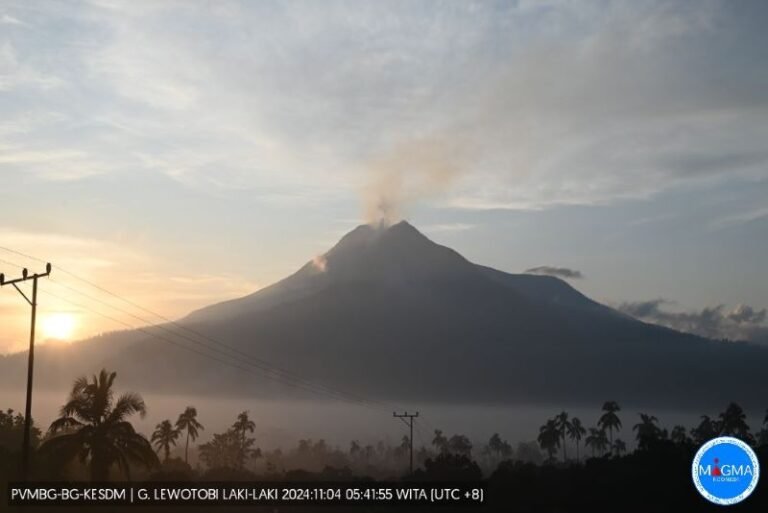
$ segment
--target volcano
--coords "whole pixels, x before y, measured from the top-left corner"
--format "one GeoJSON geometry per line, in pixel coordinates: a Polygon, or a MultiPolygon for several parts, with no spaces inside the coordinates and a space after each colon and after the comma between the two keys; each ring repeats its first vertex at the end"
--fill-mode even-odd
{"type": "MultiPolygon", "coordinates": [[[[768,380],[768,349],[750,344],[710,340],[638,321],[586,297],[564,281],[550,276],[511,274],[472,263],[452,249],[434,243],[406,221],[390,226],[361,225],[347,234],[327,253],[308,262],[294,274],[251,295],[202,308],[160,332],[122,332],[74,345],[65,356],[44,350],[38,358],[40,382],[59,387],[53,377],[68,369],[62,383],[68,383],[79,370],[90,372],[103,366],[118,371],[123,379],[154,390],[269,396],[291,393],[264,370],[264,362],[316,383],[377,399],[487,403],[549,402],[575,404],[615,399],[628,404],[677,407],[720,406],[732,400],[761,407],[768,380]],[[234,347],[237,368],[214,359],[230,360],[213,350],[234,347]],[[257,357],[263,368],[254,370],[246,356],[257,357]]],[[[14,379],[23,380],[19,370],[14,379]]]]}

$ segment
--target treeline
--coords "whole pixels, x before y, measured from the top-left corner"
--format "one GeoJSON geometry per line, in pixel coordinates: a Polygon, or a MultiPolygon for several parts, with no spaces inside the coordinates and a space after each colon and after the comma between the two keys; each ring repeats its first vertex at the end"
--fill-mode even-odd
{"type": "MultiPolygon", "coordinates": [[[[513,444],[494,433],[485,444],[475,447],[469,437],[435,430],[430,445],[414,448],[415,473],[408,475],[410,440],[406,436],[395,446],[381,442],[365,445],[354,439],[347,448],[332,447],[323,440],[300,439],[294,448],[263,450],[255,445],[255,423],[247,411],[240,413],[225,432],[212,434],[210,440],[196,447],[198,458],[193,469],[188,458],[204,428],[193,405],[185,408],[176,419],[161,420],[148,438],[134,430],[130,417],[144,415],[147,409],[141,396],[132,392],[116,396],[113,389],[116,375],[103,370],[97,375],[76,380],[66,403],[44,434],[35,425],[32,430],[34,479],[104,480],[323,480],[390,479],[447,481],[487,479],[494,500],[520,511],[579,511],[572,505],[579,504],[590,510],[670,511],[707,508],[690,484],[690,465],[697,447],[709,439],[722,435],[735,436],[754,446],[763,462],[768,455],[768,411],[757,429],[752,429],[742,408],[733,402],[716,416],[703,415],[695,426],[662,427],[658,418],[645,412],[630,421],[624,416],[617,401],[606,401],[592,427],[563,411],[542,423],[536,441],[513,444]],[[624,439],[634,442],[630,452],[624,439]]],[[[0,478],[5,483],[18,477],[17,471],[24,424],[24,416],[9,410],[0,413],[0,478]]],[[[749,504],[765,506],[765,499],[758,492],[749,504]]]]}

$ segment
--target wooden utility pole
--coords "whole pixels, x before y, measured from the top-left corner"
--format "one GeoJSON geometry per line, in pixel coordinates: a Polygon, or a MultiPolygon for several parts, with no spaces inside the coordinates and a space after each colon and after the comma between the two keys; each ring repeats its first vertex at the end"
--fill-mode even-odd
{"type": "Polygon", "coordinates": [[[414,414],[409,414],[407,411],[402,414],[398,414],[395,412],[393,412],[393,417],[398,418],[408,426],[410,431],[409,439],[410,451],[410,474],[413,474],[413,419],[419,416],[419,411],[414,414]],[[408,421],[405,420],[407,417],[408,421]]]}
{"type": "Polygon", "coordinates": [[[52,268],[50,263],[46,263],[46,273],[35,274],[30,276],[26,267],[22,271],[22,277],[11,280],[6,282],[4,274],[0,274],[0,287],[7,285],[12,285],[31,306],[31,324],[28,357],[27,389],[26,394],[25,417],[22,452],[22,477],[25,481],[28,479],[31,436],[31,423],[32,419],[31,415],[34,361],[34,349],[35,333],[37,300],[38,278],[49,276],[52,268]],[[17,283],[32,280],[32,293],[31,300],[17,285],[17,283]]]}

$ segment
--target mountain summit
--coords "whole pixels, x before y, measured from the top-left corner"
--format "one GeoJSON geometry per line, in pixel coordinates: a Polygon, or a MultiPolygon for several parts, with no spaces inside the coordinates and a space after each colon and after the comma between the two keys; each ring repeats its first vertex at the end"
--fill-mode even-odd
{"type": "MultiPolygon", "coordinates": [[[[364,396],[407,401],[593,403],[611,398],[634,405],[715,408],[733,400],[764,408],[762,392],[768,384],[768,349],[747,344],[714,341],[637,321],[590,299],[560,279],[549,276],[512,274],[474,264],[452,249],[434,243],[406,221],[390,226],[360,225],[344,236],[335,246],[283,280],[247,296],[200,309],[179,322],[191,331],[300,376],[364,396]]],[[[119,371],[126,379],[157,390],[274,396],[286,392],[269,381],[199,356],[211,349],[194,347],[189,337],[165,345],[141,331],[103,336],[98,342],[77,344],[68,362],[46,362],[47,354],[41,350],[39,375],[55,386],[45,369],[68,368],[73,375],[104,366],[119,371]]]]}

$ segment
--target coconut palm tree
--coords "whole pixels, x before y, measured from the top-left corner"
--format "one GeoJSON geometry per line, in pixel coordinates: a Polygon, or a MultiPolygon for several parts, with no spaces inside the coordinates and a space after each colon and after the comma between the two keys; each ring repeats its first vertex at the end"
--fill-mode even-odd
{"type": "Polygon", "coordinates": [[[608,430],[610,447],[613,448],[613,431],[615,428],[618,432],[621,428],[622,424],[616,413],[621,410],[617,402],[613,401],[606,401],[602,408],[603,414],[598,421],[598,426],[603,430],[608,430]]]}
{"type": "Polygon", "coordinates": [[[168,461],[170,453],[171,446],[175,446],[176,442],[180,435],[180,431],[174,428],[170,421],[171,420],[165,420],[156,425],[156,428],[151,437],[151,442],[154,444],[157,451],[163,450],[164,454],[164,461],[168,461]]]}
{"type": "Polygon", "coordinates": [[[52,422],[48,431],[49,438],[41,447],[41,451],[48,453],[53,461],[69,462],[76,457],[89,466],[91,481],[109,480],[110,467],[116,464],[126,477],[130,480],[130,464],[135,463],[150,468],[159,464],[158,459],[149,441],[135,430],[127,418],[135,414],[143,418],[146,413],[146,406],[141,396],[133,393],[126,393],[114,400],[113,386],[116,374],[101,370],[98,375],[93,375],[90,381],[84,375],[75,381],[67,402],[60,410],[60,417],[52,422]]]}
{"type": "Polygon", "coordinates": [[[589,428],[589,434],[585,439],[585,446],[591,447],[593,458],[597,450],[602,456],[605,452],[609,442],[604,429],[593,428],[589,428]]]}
{"type": "Polygon", "coordinates": [[[636,438],[638,442],[638,448],[641,450],[648,450],[652,444],[662,438],[662,430],[657,426],[658,420],[655,416],[641,413],[639,415],[641,419],[640,423],[633,426],[633,431],[637,432],[636,438]]]}
{"type": "Polygon", "coordinates": [[[238,457],[238,468],[242,468],[245,463],[245,459],[251,454],[256,454],[256,452],[250,449],[255,439],[246,437],[248,432],[253,433],[255,430],[255,423],[249,419],[249,411],[243,411],[238,416],[236,421],[233,425],[231,429],[234,434],[239,440],[238,457]]]}
{"type": "Polygon", "coordinates": [[[442,430],[435,429],[434,433],[434,437],[432,441],[432,444],[439,453],[442,454],[449,452],[448,443],[447,437],[443,434],[442,430]]]}
{"type": "Polygon", "coordinates": [[[562,441],[563,453],[563,459],[564,463],[567,459],[566,446],[566,437],[568,432],[571,427],[571,424],[569,420],[569,416],[567,412],[563,411],[555,417],[555,421],[558,427],[560,433],[560,437],[562,441]]]}
{"type": "Polygon", "coordinates": [[[579,443],[582,438],[586,433],[586,430],[583,426],[579,418],[575,417],[571,421],[568,430],[568,435],[571,439],[575,441],[576,448],[576,452],[577,464],[579,461],[579,443]]]}
{"type": "Polygon", "coordinates": [[[255,423],[249,419],[249,411],[242,411],[238,416],[236,421],[232,427],[236,433],[238,433],[241,439],[241,442],[244,447],[245,444],[245,440],[247,432],[253,433],[255,430],[255,423]]]}
{"type": "Polygon", "coordinates": [[[555,419],[550,419],[544,425],[540,427],[540,431],[537,439],[540,447],[548,453],[550,461],[554,460],[554,455],[558,448],[560,443],[560,431],[555,419]]]}
{"type": "Polygon", "coordinates": [[[188,448],[190,439],[194,442],[198,436],[199,432],[198,430],[204,430],[204,426],[197,421],[197,413],[196,408],[192,406],[188,406],[182,414],[180,414],[176,423],[176,428],[179,432],[186,431],[185,454],[185,463],[188,463],[188,448]]]}

